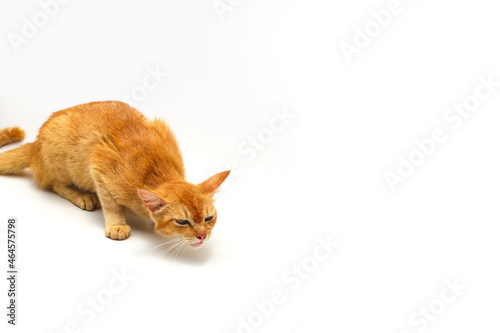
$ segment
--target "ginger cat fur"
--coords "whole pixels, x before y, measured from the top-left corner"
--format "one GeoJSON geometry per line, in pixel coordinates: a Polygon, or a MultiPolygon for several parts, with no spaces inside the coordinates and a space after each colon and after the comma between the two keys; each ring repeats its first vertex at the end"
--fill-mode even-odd
{"type": "MultiPolygon", "coordinates": [[[[183,161],[179,147],[173,133],[163,121],[158,119],[151,121],[131,106],[121,102],[108,101],[90,103],[76,106],[54,113],[41,127],[36,141],[0,154],[0,175],[16,174],[29,167],[32,171],[34,179],[41,188],[50,189],[84,210],[93,210],[102,206],[105,222],[105,236],[120,241],[129,237],[131,229],[125,220],[124,208],[128,209],[140,217],[155,222],[154,230],[161,235],[177,238],[185,244],[198,248],[209,239],[217,218],[213,196],[217,189],[228,176],[230,171],[221,172],[196,185],[186,182],[183,161]]],[[[5,144],[23,139],[24,132],[16,127],[0,130],[0,147],[5,144]]]]}

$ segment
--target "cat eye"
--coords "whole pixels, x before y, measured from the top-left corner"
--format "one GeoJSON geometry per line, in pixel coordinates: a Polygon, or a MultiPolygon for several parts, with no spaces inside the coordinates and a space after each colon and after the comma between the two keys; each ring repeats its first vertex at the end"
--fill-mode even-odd
{"type": "Polygon", "coordinates": [[[176,223],[180,225],[188,225],[191,223],[187,220],[175,220],[176,223]]]}
{"type": "Polygon", "coordinates": [[[205,218],[205,222],[209,222],[213,220],[213,216],[210,216],[205,218]]]}

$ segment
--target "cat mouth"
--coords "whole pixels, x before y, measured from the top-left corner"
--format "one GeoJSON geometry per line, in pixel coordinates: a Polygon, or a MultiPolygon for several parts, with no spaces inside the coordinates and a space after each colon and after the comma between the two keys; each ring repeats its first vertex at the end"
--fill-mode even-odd
{"type": "Polygon", "coordinates": [[[204,244],[204,243],[205,242],[201,241],[197,243],[191,243],[190,245],[194,247],[198,247],[204,244]]]}

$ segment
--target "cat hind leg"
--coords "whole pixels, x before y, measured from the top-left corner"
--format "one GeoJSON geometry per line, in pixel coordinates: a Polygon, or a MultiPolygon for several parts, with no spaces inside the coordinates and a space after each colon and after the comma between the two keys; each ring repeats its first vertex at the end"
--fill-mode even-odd
{"type": "Polygon", "coordinates": [[[78,189],[71,185],[64,184],[60,183],[52,184],[52,189],[60,196],[66,199],[83,210],[91,211],[100,208],[100,202],[96,194],[85,192],[78,189]]]}

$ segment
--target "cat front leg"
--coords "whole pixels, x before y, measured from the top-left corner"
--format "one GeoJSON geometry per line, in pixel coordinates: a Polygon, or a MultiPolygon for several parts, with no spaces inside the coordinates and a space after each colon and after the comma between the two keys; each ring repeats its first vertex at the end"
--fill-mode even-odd
{"type": "Polygon", "coordinates": [[[105,235],[110,238],[114,240],[124,240],[130,236],[131,228],[126,222],[125,218],[125,214],[123,206],[119,205],[113,197],[105,187],[106,186],[99,181],[96,181],[96,186],[97,192],[103,211],[105,222],[105,235]]]}
{"type": "Polygon", "coordinates": [[[110,238],[114,240],[124,240],[130,236],[131,228],[124,220],[122,221],[116,222],[113,216],[109,216],[104,209],[105,223],[105,235],[110,238]]]}

